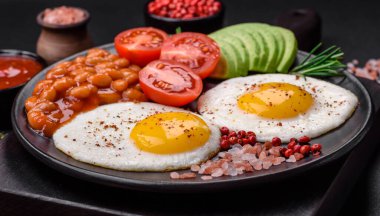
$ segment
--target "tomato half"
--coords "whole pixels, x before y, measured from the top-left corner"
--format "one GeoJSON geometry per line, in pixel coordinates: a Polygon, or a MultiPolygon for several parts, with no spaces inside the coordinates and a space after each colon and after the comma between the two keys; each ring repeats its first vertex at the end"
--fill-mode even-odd
{"type": "Polygon", "coordinates": [[[118,53],[121,57],[127,58],[131,63],[136,64],[142,67],[150,62],[159,58],[161,50],[162,43],[167,39],[168,35],[164,32],[158,29],[150,27],[141,27],[127,30],[120,33],[116,36],[114,40],[115,48],[118,53]]]}
{"type": "Polygon", "coordinates": [[[183,32],[185,33],[176,34],[172,36],[163,43],[161,53],[160,59],[174,60],[178,62],[186,65],[190,68],[203,79],[210,75],[214,69],[215,69],[220,58],[220,51],[219,47],[215,41],[206,35],[199,33],[183,32]]]}
{"type": "Polygon", "coordinates": [[[139,72],[139,79],[141,88],[146,96],[153,101],[161,104],[173,106],[183,106],[193,101],[201,94],[203,86],[202,80],[199,76],[192,72],[192,70],[186,66],[171,60],[157,60],[150,63],[139,72]]]}

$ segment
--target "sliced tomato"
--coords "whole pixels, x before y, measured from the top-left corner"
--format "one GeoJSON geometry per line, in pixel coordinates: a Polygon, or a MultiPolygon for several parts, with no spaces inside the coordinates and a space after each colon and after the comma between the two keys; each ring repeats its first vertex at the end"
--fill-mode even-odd
{"type": "Polygon", "coordinates": [[[184,32],[172,36],[163,43],[161,53],[160,59],[164,59],[173,60],[186,65],[190,68],[203,79],[209,76],[216,67],[218,62],[220,58],[220,51],[219,47],[215,41],[206,35],[199,33],[184,32]]]}
{"type": "Polygon", "coordinates": [[[168,35],[164,32],[158,29],[150,27],[143,27],[139,28],[135,28],[124,31],[120,33],[116,36],[114,40],[115,48],[119,55],[123,57],[128,59],[131,63],[136,64],[142,67],[150,62],[159,58],[161,50],[162,43],[167,39],[168,35]]]}
{"type": "Polygon", "coordinates": [[[153,101],[161,104],[173,106],[183,106],[193,101],[201,94],[203,86],[202,80],[199,76],[192,72],[192,70],[186,66],[171,60],[157,60],[150,63],[139,72],[139,80],[141,88],[146,96],[153,101]]]}

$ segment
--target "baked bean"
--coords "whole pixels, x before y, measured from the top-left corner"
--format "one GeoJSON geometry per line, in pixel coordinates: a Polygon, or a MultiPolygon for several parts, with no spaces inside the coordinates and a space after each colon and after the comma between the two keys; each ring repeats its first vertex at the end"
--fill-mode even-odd
{"type": "Polygon", "coordinates": [[[47,117],[42,111],[36,110],[32,110],[27,113],[27,115],[28,121],[31,127],[36,130],[42,130],[45,126],[47,121],[47,117]]]}
{"type": "Polygon", "coordinates": [[[128,85],[128,82],[122,79],[120,79],[112,81],[111,85],[112,89],[113,89],[120,92],[125,91],[123,90],[127,89],[128,85]]]}
{"type": "Polygon", "coordinates": [[[41,111],[46,114],[49,114],[54,111],[57,110],[58,106],[53,102],[49,101],[42,101],[38,103],[31,109],[33,110],[37,110],[41,111]]]}
{"type": "Polygon", "coordinates": [[[90,89],[91,94],[96,94],[98,90],[99,89],[95,86],[91,84],[87,84],[86,86],[89,90],[90,89]]]}
{"type": "Polygon", "coordinates": [[[80,57],[76,57],[74,61],[75,63],[79,63],[84,64],[86,60],[86,57],[84,56],[78,56],[80,57]]]}
{"type": "Polygon", "coordinates": [[[65,69],[73,64],[71,63],[73,62],[62,62],[58,64],[54,67],[56,69],[60,68],[65,69]]]}
{"type": "Polygon", "coordinates": [[[67,72],[66,69],[60,68],[55,68],[51,70],[46,74],[46,79],[51,79],[49,80],[56,79],[63,77],[67,72]]]}
{"type": "Polygon", "coordinates": [[[75,83],[73,79],[69,77],[63,77],[59,79],[58,79],[54,82],[53,87],[56,91],[61,92],[65,91],[75,85],[75,83]]]}
{"type": "Polygon", "coordinates": [[[112,54],[111,54],[109,55],[105,58],[105,59],[109,61],[114,61],[120,58],[116,55],[112,54]]]}
{"type": "Polygon", "coordinates": [[[91,73],[96,73],[96,70],[92,67],[86,67],[85,66],[84,71],[91,73]]]}
{"type": "Polygon", "coordinates": [[[95,57],[88,57],[86,60],[85,64],[89,66],[93,66],[98,64],[104,62],[104,59],[101,57],[93,56],[95,57]]]}
{"type": "Polygon", "coordinates": [[[74,88],[70,90],[70,95],[79,99],[83,99],[89,97],[91,93],[91,90],[86,86],[77,86],[79,87],[74,87],[74,88]]]}
{"type": "Polygon", "coordinates": [[[27,99],[25,102],[25,107],[26,111],[28,111],[32,109],[37,103],[38,98],[36,96],[32,96],[28,98],[27,99]]]}
{"type": "Polygon", "coordinates": [[[40,94],[43,90],[48,88],[52,85],[54,81],[52,80],[42,80],[38,82],[35,87],[33,93],[33,95],[40,95],[40,94]]]}
{"type": "Polygon", "coordinates": [[[74,80],[77,82],[81,83],[87,81],[87,80],[90,75],[90,73],[86,72],[82,72],[84,73],[79,73],[79,74],[75,76],[74,80]]]}
{"type": "Polygon", "coordinates": [[[92,48],[94,49],[90,49],[87,54],[87,57],[91,57],[95,56],[98,57],[103,57],[108,55],[109,53],[106,51],[102,49],[98,48],[92,48]]]}
{"type": "Polygon", "coordinates": [[[102,104],[107,104],[114,103],[118,102],[121,98],[120,94],[117,93],[113,91],[100,91],[99,89],[98,93],[99,103],[102,104]]]}
{"type": "Polygon", "coordinates": [[[136,65],[133,64],[129,66],[129,70],[130,69],[134,71],[137,72],[141,70],[141,68],[137,65],[136,65]]]}
{"type": "Polygon", "coordinates": [[[113,63],[119,68],[123,68],[128,66],[129,65],[129,61],[127,59],[123,58],[119,58],[113,61],[113,63]]]}
{"type": "Polygon", "coordinates": [[[115,69],[115,65],[111,62],[102,62],[104,63],[100,63],[95,66],[96,73],[97,72],[99,72],[104,70],[105,69],[115,69]]]}
{"type": "Polygon", "coordinates": [[[43,90],[39,96],[42,100],[43,99],[50,101],[54,101],[56,98],[57,94],[56,90],[52,87],[49,88],[44,90],[43,90]]]}
{"type": "Polygon", "coordinates": [[[76,70],[85,70],[83,69],[87,66],[83,64],[74,64],[72,65],[66,69],[69,73],[70,72],[76,70]]]}
{"type": "Polygon", "coordinates": [[[106,73],[114,80],[118,79],[122,79],[124,76],[122,72],[118,70],[114,69],[108,69],[106,73]]]}
{"type": "Polygon", "coordinates": [[[89,82],[94,85],[98,87],[109,87],[112,81],[111,77],[105,74],[97,74],[90,76],[88,79],[89,82]]]}
{"type": "Polygon", "coordinates": [[[128,83],[128,85],[132,85],[138,83],[139,79],[139,76],[135,73],[131,73],[133,74],[130,74],[126,77],[123,79],[126,80],[128,83]]]}
{"type": "Polygon", "coordinates": [[[145,95],[142,92],[132,88],[130,88],[128,89],[122,93],[123,100],[126,101],[147,101],[147,99],[145,95]]]}
{"type": "Polygon", "coordinates": [[[137,90],[142,91],[141,88],[140,84],[138,83],[134,86],[132,87],[137,90]]]}
{"type": "Polygon", "coordinates": [[[86,72],[84,68],[80,68],[82,69],[77,69],[70,72],[70,76],[73,76],[74,77],[78,75],[86,72]]]}

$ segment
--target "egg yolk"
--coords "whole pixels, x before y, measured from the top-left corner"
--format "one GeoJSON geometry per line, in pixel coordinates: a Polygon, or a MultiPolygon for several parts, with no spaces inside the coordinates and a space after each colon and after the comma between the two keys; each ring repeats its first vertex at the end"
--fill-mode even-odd
{"type": "Polygon", "coordinates": [[[189,113],[179,112],[169,112],[167,113],[161,113],[150,116],[138,122],[132,130],[130,136],[135,142],[138,148],[144,151],[159,154],[170,154],[186,152],[202,146],[208,141],[210,134],[210,130],[206,123],[202,119],[195,115],[189,113]]]}
{"type": "Polygon", "coordinates": [[[298,86],[293,85],[288,83],[271,82],[269,83],[264,83],[253,87],[253,90],[245,94],[241,95],[238,99],[237,103],[239,108],[249,113],[255,114],[262,117],[276,119],[292,118],[300,114],[304,113],[311,107],[313,103],[313,99],[311,95],[305,90],[298,86]]]}

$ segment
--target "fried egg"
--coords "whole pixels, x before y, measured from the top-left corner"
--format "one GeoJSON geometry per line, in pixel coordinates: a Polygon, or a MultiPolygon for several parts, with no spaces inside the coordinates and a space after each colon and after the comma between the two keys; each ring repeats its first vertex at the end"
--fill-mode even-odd
{"type": "Polygon", "coordinates": [[[126,171],[163,171],[187,168],[194,164],[198,164],[214,156],[219,150],[219,144],[220,132],[218,128],[197,114],[181,109],[147,102],[141,103],[126,102],[102,106],[77,116],[69,123],[57,130],[53,136],[55,146],[63,152],[77,160],[102,167],[126,171]]]}
{"type": "Polygon", "coordinates": [[[267,141],[276,136],[287,142],[292,137],[299,137],[305,135],[312,137],[316,137],[325,133],[341,125],[352,115],[358,103],[357,97],[349,91],[343,88],[328,82],[308,77],[305,78],[293,75],[279,74],[265,74],[263,75],[254,75],[246,77],[230,79],[221,83],[201,96],[198,102],[198,111],[205,118],[220,127],[225,126],[233,130],[249,130],[255,132],[259,141],[267,141]]]}

